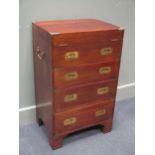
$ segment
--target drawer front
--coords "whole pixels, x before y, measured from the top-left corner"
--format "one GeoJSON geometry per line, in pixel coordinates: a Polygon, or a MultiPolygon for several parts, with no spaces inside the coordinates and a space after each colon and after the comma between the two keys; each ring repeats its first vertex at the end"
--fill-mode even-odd
{"type": "Polygon", "coordinates": [[[79,84],[83,84],[91,82],[105,80],[111,78],[116,78],[118,77],[119,69],[119,62],[115,62],[117,63],[105,63],[90,65],[83,65],[75,67],[61,68],[55,68],[54,71],[54,87],[57,88],[62,88],[67,86],[71,86],[79,84]]]}
{"type": "Polygon", "coordinates": [[[97,31],[78,33],[73,33],[59,34],[52,36],[52,45],[55,47],[66,46],[85,45],[92,44],[96,44],[100,42],[102,43],[107,42],[111,43],[116,42],[121,42],[123,40],[124,30],[112,30],[108,31],[97,31]]]}
{"type": "Polygon", "coordinates": [[[55,113],[54,118],[54,133],[57,135],[62,133],[66,133],[70,131],[74,131],[87,126],[87,127],[95,124],[99,124],[102,123],[103,120],[110,118],[112,118],[114,105],[114,101],[110,100],[111,101],[107,101],[100,103],[99,103],[89,106],[80,109],[76,109],[68,111],[57,113],[55,113]]]}
{"type": "Polygon", "coordinates": [[[102,101],[106,99],[110,99],[115,98],[117,86],[117,80],[110,80],[110,81],[94,83],[92,84],[75,87],[55,90],[54,95],[54,107],[56,112],[58,112],[70,109],[70,108],[74,108],[82,105],[91,104],[91,102],[96,101],[102,101]]]}
{"type": "Polygon", "coordinates": [[[53,55],[53,61],[54,67],[65,67],[76,66],[84,64],[100,63],[105,62],[119,61],[120,59],[122,47],[122,43],[120,41],[119,43],[111,44],[107,43],[99,44],[92,44],[75,46],[57,47],[54,48],[52,53],[53,55]]]}

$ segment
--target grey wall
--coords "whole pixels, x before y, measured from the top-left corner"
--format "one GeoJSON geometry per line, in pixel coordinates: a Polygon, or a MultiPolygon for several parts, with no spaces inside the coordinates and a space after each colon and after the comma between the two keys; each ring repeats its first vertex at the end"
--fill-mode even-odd
{"type": "Polygon", "coordinates": [[[121,87],[127,84],[134,83],[134,23],[135,19],[134,18],[134,0],[20,0],[20,108],[27,107],[31,106],[35,104],[34,93],[33,67],[32,54],[32,44],[31,29],[31,25],[32,21],[47,20],[65,19],[88,18],[94,18],[104,20],[111,23],[121,26],[125,28],[125,35],[124,42],[122,59],[120,76],[119,81],[119,86],[121,87]]]}

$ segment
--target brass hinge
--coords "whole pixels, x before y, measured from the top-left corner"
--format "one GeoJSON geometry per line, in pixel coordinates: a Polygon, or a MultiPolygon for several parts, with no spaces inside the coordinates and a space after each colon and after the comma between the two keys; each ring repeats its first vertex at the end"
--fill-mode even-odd
{"type": "Polygon", "coordinates": [[[119,30],[120,31],[124,31],[124,28],[123,27],[119,27],[118,31],[119,30]]]}
{"type": "Polygon", "coordinates": [[[60,34],[60,32],[48,32],[52,35],[56,35],[60,34]]]}

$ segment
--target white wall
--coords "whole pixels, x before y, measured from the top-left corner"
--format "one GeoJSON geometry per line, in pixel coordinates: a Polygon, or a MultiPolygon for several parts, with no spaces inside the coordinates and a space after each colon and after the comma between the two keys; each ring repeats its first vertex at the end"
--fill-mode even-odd
{"type": "Polygon", "coordinates": [[[20,122],[23,124],[30,121],[30,120],[34,120],[35,112],[33,108],[35,104],[34,91],[33,63],[32,54],[32,44],[31,25],[32,21],[47,20],[67,19],[86,18],[94,18],[106,21],[116,25],[124,27],[125,31],[121,69],[120,73],[119,84],[118,99],[123,99],[128,98],[134,96],[134,61],[134,26],[135,22],[134,15],[134,0],[20,0],[20,109],[20,122]]]}

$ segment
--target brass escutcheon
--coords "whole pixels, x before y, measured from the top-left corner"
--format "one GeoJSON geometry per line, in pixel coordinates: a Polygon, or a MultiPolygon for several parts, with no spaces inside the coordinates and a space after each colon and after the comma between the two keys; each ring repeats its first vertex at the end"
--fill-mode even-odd
{"type": "Polygon", "coordinates": [[[109,87],[101,87],[103,88],[98,88],[97,90],[97,94],[100,95],[107,94],[109,91],[109,87]]]}
{"type": "Polygon", "coordinates": [[[78,95],[75,93],[67,95],[64,97],[64,102],[68,102],[66,103],[71,102],[77,100],[78,95]]]}
{"type": "Polygon", "coordinates": [[[108,48],[102,48],[100,51],[101,55],[105,56],[106,55],[111,55],[112,53],[112,48],[110,47],[106,47],[108,48]]]}
{"type": "Polygon", "coordinates": [[[105,66],[107,67],[103,67],[99,68],[99,73],[105,75],[105,74],[109,74],[111,71],[111,67],[109,66],[105,66]]]}
{"type": "Polygon", "coordinates": [[[66,53],[65,56],[65,60],[74,60],[79,58],[79,52],[77,51],[70,51],[66,53]]]}
{"type": "Polygon", "coordinates": [[[118,41],[120,40],[117,38],[115,38],[110,40],[113,42],[118,41]]]}
{"type": "Polygon", "coordinates": [[[78,73],[75,71],[67,73],[66,73],[64,77],[66,80],[73,80],[78,78],[78,73]]]}
{"type": "Polygon", "coordinates": [[[95,113],[95,116],[98,117],[104,115],[106,113],[106,109],[99,109],[101,110],[97,110],[95,113]]]}
{"type": "Polygon", "coordinates": [[[70,125],[75,123],[77,120],[75,117],[70,117],[72,118],[68,118],[64,120],[64,126],[70,125]]]}

